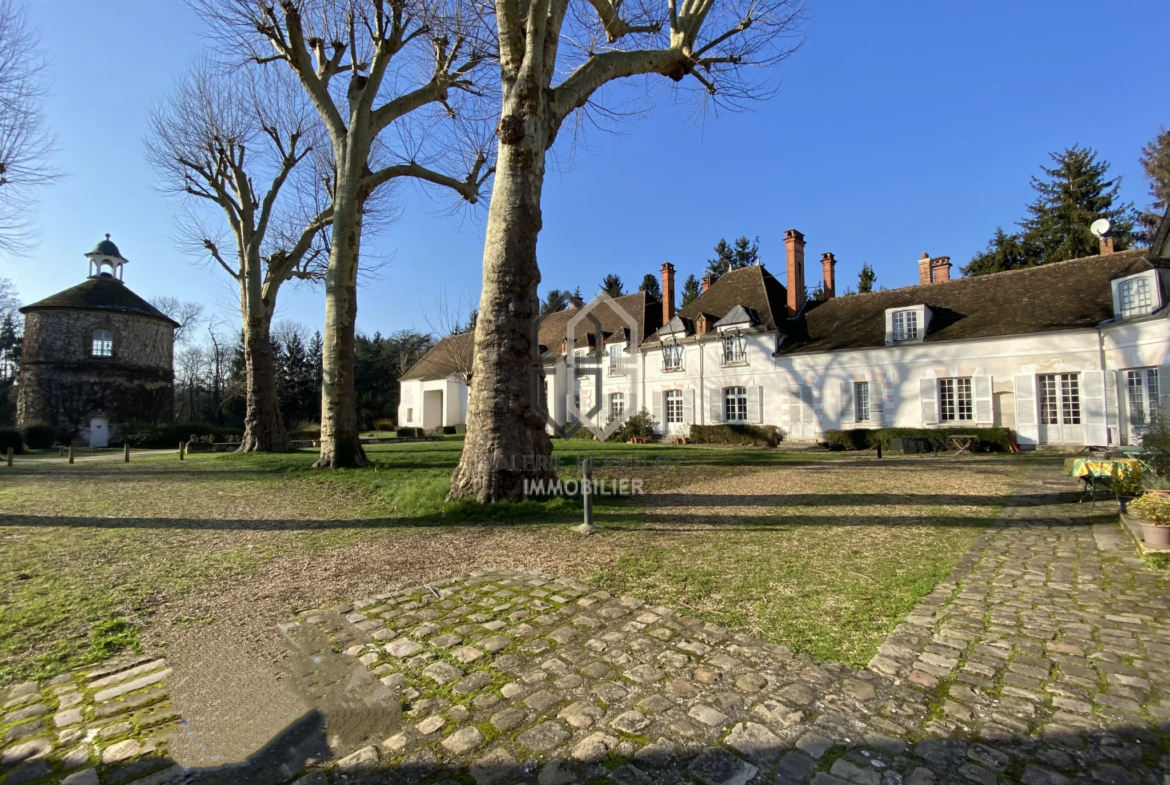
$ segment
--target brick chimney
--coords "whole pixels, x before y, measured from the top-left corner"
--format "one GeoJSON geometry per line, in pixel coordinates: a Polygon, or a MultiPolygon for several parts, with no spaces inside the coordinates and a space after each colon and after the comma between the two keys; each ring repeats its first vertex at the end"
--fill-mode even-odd
{"type": "Polygon", "coordinates": [[[706,292],[709,288],[711,284],[711,275],[707,275],[702,278],[701,283],[701,293],[706,292]]]}
{"type": "Polygon", "coordinates": [[[943,256],[931,259],[931,277],[932,283],[942,283],[950,280],[951,264],[950,257],[943,256]]]}
{"type": "Polygon", "coordinates": [[[1114,243],[1112,235],[1108,233],[1106,233],[1099,238],[1100,242],[1099,252],[1102,256],[1114,253],[1114,243]]]}
{"type": "Polygon", "coordinates": [[[804,250],[805,246],[805,239],[802,233],[794,229],[788,229],[785,234],[785,238],[787,265],[787,277],[786,282],[789,316],[795,316],[805,302],[804,250]]]}
{"type": "Polygon", "coordinates": [[[919,285],[929,285],[931,282],[931,258],[928,253],[924,252],[918,261],[919,275],[919,285]]]}
{"type": "Polygon", "coordinates": [[[832,299],[835,295],[835,268],[836,260],[834,254],[827,252],[822,254],[821,260],[823,267],[823,290],[825,299],[832,299]]]}
{"type": "Polygon", "coordinates": [[[671,263],[666,262],[661,265],[662,309],[662,325],[668,324],[675,314],[675,269],[671,263]]]}

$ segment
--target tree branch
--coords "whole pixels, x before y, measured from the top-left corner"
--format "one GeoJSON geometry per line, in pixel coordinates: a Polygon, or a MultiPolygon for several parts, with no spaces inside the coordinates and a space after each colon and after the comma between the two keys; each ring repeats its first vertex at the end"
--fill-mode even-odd
{"type": "Polygon", "coordinates": [[[555,123],[558,127],[568,114],[586,104],[595,91],[608,82],[621,78],[642,74],[657,73],[679,82],[691,69],[691,62],[683,52],[674,48],[651,50],[611,51],[595,55],[579,67],[563,82],[555,88],[551,104],[555,123]]]}
{"type": "Polygon", "coordinates": [[[203,242],[204,247],[208,250],[211,255],[232,278],[238,281],[240,280],[240,272],[227,265],[222,257],[216,244],[210,238],[205,238],[203,242]]]}
{"type": "Polygon", "coordinates": [[[631,26],[621,18],[617,5],[607,0],[589,0],[601,21],[606,32],[608,42],[612,44],[627,34],[638,33],[658,33],[661,29],[661,23],[654,23],[649,25],[631,26]]]}
{"type": "Polygon", "coordinates": [[[449,188],[460,194],[467,201],[473,204],[478,201],[479,189],[489,176],[494,172],[494,167],[483,173],[486,160],[482,153],[477,156],[476,162],[471,171],[463,180],[439,173],[413,162],[385,167],[363,179],[363,187],[371,192],[379,186],[393,179],[404,177],[411,177],[449,188]]]}

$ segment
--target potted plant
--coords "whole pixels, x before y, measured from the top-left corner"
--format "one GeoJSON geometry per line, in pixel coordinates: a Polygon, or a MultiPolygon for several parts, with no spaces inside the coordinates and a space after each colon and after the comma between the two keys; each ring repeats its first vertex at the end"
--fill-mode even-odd
{"type": "Polygon", "coordinates": [[[1113,478],[1111,484],[1112,489],[1118,501],[1121,513],[1127,512],[1127,504],[1141,494],[1143,475],[1141,468],[1137,466],[1133,467],[1123,466],[1113,478]]]}
{"type": "Polygon", "coordinates": [[[1139,518],[1142,524],[1144,541],[1147,546],[1164,547],[1170,546],[1170,496],[1156,495],[1148,493],[1128,505],[1128,511],[1139,518]]]}
{"type": "Polygon", "coordinates": [[[1142,478],[1141,485],[1141,489],[1144,493],[1159,496],[1170,496],[1170,481],[1164,477],[1153,472],[1145,472],[1142,478]]]}

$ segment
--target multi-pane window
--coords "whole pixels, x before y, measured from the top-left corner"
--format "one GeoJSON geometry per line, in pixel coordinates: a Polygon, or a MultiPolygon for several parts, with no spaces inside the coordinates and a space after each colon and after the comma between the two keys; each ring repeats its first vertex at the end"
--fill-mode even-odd
{"type": "Polygon", "coordinates": [[[746,342],[744,336],[728,336],[723,339],[723,364],[728,364],[741,363],[746,361],[746,342]]]}
{"type": "Polygon", "coordinates": [[[900,341],[915,340],[919,338],[918,319],[917,311],[909,310],[895,312],[892,317],[893,323],[893,337],[894,341],[900,341]]]}
{"type": "Polygon", "coordinates": [[[1040,423],[1046,425],[1077,425],[1081,423],[1081,415],[1079,395],[1079,374],[1043,374],[1038,377],[1040,423]]]}
{"type": "Polygon", "coordinates": [[[854,382],[854,396],[855,418],[855,422],[866,422],[870,420],[869,381],[854,382]]]}
{"type": "Polygon", "coordinates": [[[940,420],[945,422],[958,421],[973,421],[973,413],[972,381],[970,377],[939,378],[939,404],[940,420]]]}
{"type": "Polygon", "coordinates": [[[682,367],[682,361],[683,347],[680,345],[665,345],[663,348],[663,369],[667,371],[680,370],[682,367]]]}
{"type": "Polygon", "coordinates": [[[665,393],[665,406],[666,422],[670,424],[683,422],[683,394],[681,390],[670,390],[665,393]]]}
{"type": "Polygon", "coordinates": [[[1149,278],[1142,277],[1120,283],[1119,289],[1121,314],[1123,318],[1147,314],[1152,310],[1153,301],[1149,278]]]}
{"type": "Polygon", "coordinates": [[[113,357],[113,335],[111,331],[104,329],[98,329],[93,332],[92,339],[92,356],[97,357],[113,357]]]}
{"type": "Polygon", "coordinates": [[[609,369],[611,373],[620,373],[624,371],[624,356],[623,349],[625,348],[620,345],[614,345],[609,347],[609,369]]]}
{"type": "Polygon", "coordinates": [[[1158,411],[1158,397],[1159,393],[1157,369],[1153,368],[1135,369],[1126,371],[1126,381],[1129,418],[1132,425],[1139,426],[1144,425],[1157,417],[1158,411]]]}
{"type": "Polygon", "coordinates": [[[611,421],[619,418],[623,415],[625,408],[625,398],[624,393],[618,392],[609,394],[609,412],[611,421]]]}
{"type": "Polygon", "coordinates": [[[729,387],[724,389],[724,421],[729,422],[747,422],[747,396],[745,387],[729,387]]]}

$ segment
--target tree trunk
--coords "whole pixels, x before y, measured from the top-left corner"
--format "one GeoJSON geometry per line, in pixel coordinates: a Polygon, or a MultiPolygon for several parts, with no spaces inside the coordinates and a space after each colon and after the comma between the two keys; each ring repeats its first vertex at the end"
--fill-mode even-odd
{"type": "Polygon", "coordinates": [[[532,332],[540,308],[537,290],[540,279],[536,253],[538,235],[542,225],[541,200],[549,126],[541,89],[512,88],[512,100],[506,101],[499,128],[498,156],[485,243],[483,285],[476,331],[466,438],[461,460],[452,477],[451,499],[470,497],[484,503],[523,496],[525,480],[546,480],[554,477],[549,464],[553,448],[543,420],[533,409],[537,353],[532,332]]]}
{"type": "Polygon", "coordinates": [[[315,466],[319,468],[354,468],[366,466],[368,462],[360,442],[356,409],[355,372],[355,339],[357,303],[356,279],[362,228],[362,206],[355,183],[351,185],[346,177],[347,167],[339,169],[334,207],[333,238],[326,278],[326,309],[322,360],[323,372],[320,456],[315,466]]]}
{"type": "Polygon", "coordinates": [[[246,369],[247,399],[244,434],[238,452],[291,452],[292,446],[280,414],[276,380],[275,359],[270,336],[270,320],[266,313],[246,318],[244,334],[244,356],[246,369]]]}

